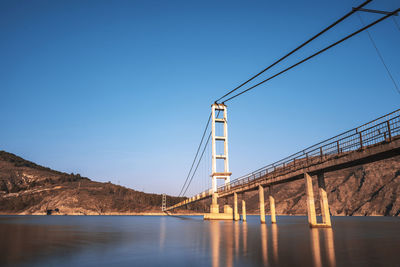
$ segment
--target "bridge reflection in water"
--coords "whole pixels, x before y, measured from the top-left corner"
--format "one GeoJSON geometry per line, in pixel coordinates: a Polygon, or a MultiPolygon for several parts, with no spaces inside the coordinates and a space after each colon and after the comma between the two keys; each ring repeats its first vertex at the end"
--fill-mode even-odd
{"type": "Polygon", "coordinates": [[[310,235],[311,245],[313,257],[314,266],[318,267],[322,266],[326,266],[326,264],[322,264],[321,257],[322,259],[321,247],[324,246],[326,252],[325,254],[327,257],[328,266],[332,267],[336,266],[335,253],[334,248],[333,233],[331,228],[324,228],[320,229],[316,228],[312,228],[310,231],[310,235]],[[322,239],[324,239],[324,244],[322,244],[322,239]]]}
{"type": "MultiPolygon", "coordinates": [[[[229,266],[249,264],[269,266],[277,266],[280,264],[279,251],[279,226],[275,224],[248,225],[247,222],[223,221],[210,221],[209,226],[211,258],[211,265],[214,267],[225,266],[229,266]],[[253,236],[258,234],[258,237],[253,236]]],[[[308,253],[313,260],[303,262],[311,263],[316,267],[326,266],[335,267],[336,265],[333,232],[331,228],[311,228],[306,230],[309,234],[310,241],[309,246],[303,246],[299,249],[305,257],[308,253]]],[[[290,262],[283,258],[283,265],[290,262]]],[[[280,255],[285,258],[290,256],[280,255]]],[[[305,241],[303,235],[300,237],[305,241]]],[[[286,239],[285,244],[289,241],[286,239]]]]}
{"type": "Polygon", "coordinates": [[[398,266],[398,253],[400,246],[398,239],[400,235],[399,219],[390,217],[333,217],[334,229],[321,228],[311,229],[303,222],[307,220],[305,216],[282,216],[276,225],[268,223],[261,226],[257,216],[249,216],[248,222],[222,221],[203,221],[202,217],[110,216],[58,216],[52,217],[24,216],[0,216],[0,235],[3,239],[0,243],[0,266],[6,265],[64,266],[96,265],[105,266],[113,265],[130,266],[210,266],[336,266],[398,266]]]}

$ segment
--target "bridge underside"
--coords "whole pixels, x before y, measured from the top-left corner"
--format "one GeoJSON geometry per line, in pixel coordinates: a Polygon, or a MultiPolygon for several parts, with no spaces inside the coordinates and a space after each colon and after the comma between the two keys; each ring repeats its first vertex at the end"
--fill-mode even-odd
{"type": "MultiPolygon", "coordinates": [[[[390,142],[385,142],[364,148],[364,149],[332,156],[326,156],[323,158],[321,163],[317,163],[304,168],[301,165],[288,173],[276,176],[271,178],[269,174],[242,185],[232,186],[230,190],[218,193],[219,198],[231,195],[234,193],[241,193],[254,190],[257,190],[259,185],[264,186],[268,186],[290,182],[304,178],[304,174],[305,172],[312,176],[323,173],[335,171],[359,165],[370,163],[400,155],[400,138],[398,137],[390,142]]],[[[308,159],[311,161],[315,159],[308,159]]]]}
{"type": "MultiPolygon", "coordinates": [[[[305,168],[301,161],[288,172],[281,174],[277,174],[272,178],[270,173],[240,185],[231,185],[229,189],[225,190],[218,190],[218,198],[230,196],[236,193],[242,193],[250,191],[258,190],[258,186],[270,186],[289,182],[305,178],[304,177],[305,172],[312,176],[327,172],[331,172],[359,165],[366,164],[400,155],[400,135],[390,141],[386,141],[354,151],[330,156],[317,157],[307,159],[311,164],[305,168]],[[311,162],[317,162],[314,164],[311,162]]],[[[211,198],[213,194],[200,195],[188,200],[187,203],[180,203],[180,206],[206,199],[211,198]]],[[[280,168],[277,168],[275,172],[279,172],[280,168]]],[[[307,161],[305,158],[304,163],[307,161]]],[[[172,208],[177,208],[177,206],[172,208]]]]}

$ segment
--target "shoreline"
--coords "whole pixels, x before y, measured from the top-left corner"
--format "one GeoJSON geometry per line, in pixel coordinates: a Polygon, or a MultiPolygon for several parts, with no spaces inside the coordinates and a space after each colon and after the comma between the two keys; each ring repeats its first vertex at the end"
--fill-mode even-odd
{"type": "MultiPolygon", "coordinates": [[[[153,212],[127,213],[117,213],[111,212],[113,213],[103,213],[105,214],[91,213],[86,214],[80,213],[74,213],[64,214],[56,213],[49,215],[42,213],[30,213],[32,214],[24,213],[0,213],[0,216],[202,216],[206,213],[175,213],[153,212]]],[[[360,215],[336,215],[330,217],[399,217],[397,216],[372,215],[365,216],[360,215]]],[[[276,216],[304,217],[306,217],[306,214],[301,215],[301,214],[292,215],[288,214],[277,214],[276,216]]],[[[246,216],[260,216],[260,214],[255,213],[251,213],[246,216]]],[[[270,216],[270,214],[266,214],[266,216],[270,216]]]]}

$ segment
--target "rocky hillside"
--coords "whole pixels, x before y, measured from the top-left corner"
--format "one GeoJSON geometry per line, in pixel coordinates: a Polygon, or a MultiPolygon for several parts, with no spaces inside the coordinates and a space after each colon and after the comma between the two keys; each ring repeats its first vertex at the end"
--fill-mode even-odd
{"type": "MultiPolygon", "coordinates": [[[[23,159],[13,154],[2,151],[0,151],[0,214],[80,214],[84,215],[105,214],[127,214],[149,212],[161,212],[160,208],[162,200],[162,195],[144,193],[109,183],[102,183],[93,181],[78,174],[69,174],[56,171],[38,165],[32,162],[23,159]]],[[[181,198],[167,196],[167,200],[169,204],[177,203],[181,198]]]]}
{"type": "MultiPolygon", "coordinates": [[[[109,183],[102,183],[93,181],[78,174],[68,174],[52,170],[38,165],[6,152],[0,150],[0,214],[84,214],[88,215],[101,214],[117,214],[160,213],[161,195],[144,193],[109,183]]],[[[400,216],[400,156],[397,157],[326,174],[325,178],[331,214],[336,215],[377,215],[400,216]]],[[[306,199],[303,179],[293,182],[276,186],[273,189],[276,201],[277,214],[285,215],[306,215],[306,199]]],[[[245,194],[248,213],[259,213],[258,193],[254,191],[245,194]]],[[[210,199],[190,206],[191,211],[208,212],[210,199]]],[[[317,212],[319,212],[319,205],[316,179],[313,180],[317,212]]],[[[183,198],[167,196],[168,205],[176,203],[183,198]]],[[[269,212],[268,189],[266,189],[265,199],[266,211],[269,212]]],[[[227,203],[225,199],[219,199],[220,207],[227,203]]],[[[227,202],[232,205],[232,197],[227,202]]],[[[189,212],[181,210],[177,212],[189,212]]]]}
{"type": "MultiPolygon", "coordinates": [[[[325,179],[330,207],[330,211],[332,215],[362,215],[360,216],[373,215],[399,216],[400,212],[400,156],[368,164],[325,174],[325,179]]],[[[307,211],[304,181],[299,180],[289,183],[275,186],[273,189],[276,201],[276,210],[278,214],[305,215],[307,211]]],[[[258,192],[250,192],[245,195],[248,212],[256,213],[259,211],[258,204],[258,192]]],[[[314,176],[313,181],[317,212],[319,212],[319,203],[316,178],[314,176]]],[[[268,189],[265,189],[266,210],[267,214],[269,210],[268,193],[268,189]]],[[[229,205],[233,201],[229,199],[229,205]]],[[[221,200],[221,204],[225,203],[221,200]]]]}

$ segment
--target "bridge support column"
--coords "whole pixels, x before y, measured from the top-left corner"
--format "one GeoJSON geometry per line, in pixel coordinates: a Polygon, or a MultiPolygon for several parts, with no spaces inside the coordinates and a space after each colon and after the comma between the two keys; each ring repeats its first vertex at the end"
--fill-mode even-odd
{"type": "Polygon", "coordinates": [[[264,190],[263,186],[259,185],[259,202],[260,216],[260,220],[263,225],[265,222],[265,212],[264,195],[264,190]]]}
{"type": "Polygon", "coordinates": [[[218,193],[213,193],[212,196],[212,203],[210,207],[210,213],[217,214],[215,213],[219,213],[218,197],[218,193]]]}
{"type": "Polygon", "coordinates": [[[242,218],[243,222],[246,222],[247,221],[246,214],[246,205],[245,200],[242,200],[242,218]]]}
{"type": "Polygon", "coordinates": [[[269,199],[270,205],[271,219],[271,223],[276,223],[276,218],[275,203],[275,199],[273,195],[272,188],[272,186],[270,186],[269,189],[269,199]]]}
{"type": "Polygon", "coordinates": [[[213,193],[212,196],[212,203],[210,207],[210,213],[205,213],[203,218],[205,219],[203,220],[231,220],[233,219],[233,215],[232,208],[228,205],[224,205],[224,211],[223,213],[219,213],[219,206],[217,202],[218,197],[218,193],[213,193]]]}
{"type": "Polygon", "coordinates": [[[306,191],[307,199],[307,206],[308,220],[310,227],[318,227],[331,228],[331,221],[329,211],[329,206],[326,192],[325,187],[324,175],[319,173],[318,178],[318,184],[320,200],[321,211],[322,219],[322,223],[317,223],[315,208],[312,180],[311,176],[305,172],[304,174],[306,191]]]}
{"type": "Polygon", "coordinates": [[[314,197],[313,191],[312,180],[311,176],[307,173],[305,171],[304,175],[305,181],[305,187],[307,199],[307,208],[308,220],[310,227],[314,227],[316,224],[317,223],[316,218],[315,208],[314,197]]]}
{"type": "Polygon", "coordinates": [[[318,182],[320,201],[321,211],[322,219],[323,225],[324,223],[327,227],[331,227],[331,220],[330,216],[328,200],[326,191],[325,186],[324,174],[322,173],[317,176],[318,178],[318,182]]]}
{"type": "Polygon", "coordinates": [[[240,220],[240,216],[238,212],[238,204],[237,193],[234,193],[234,220],[236,221],[240,220]]]}

